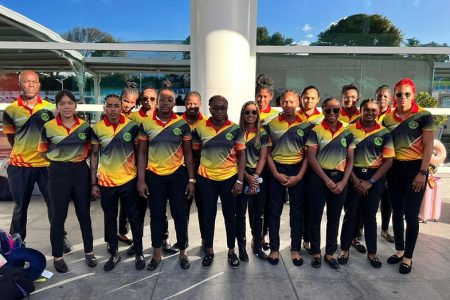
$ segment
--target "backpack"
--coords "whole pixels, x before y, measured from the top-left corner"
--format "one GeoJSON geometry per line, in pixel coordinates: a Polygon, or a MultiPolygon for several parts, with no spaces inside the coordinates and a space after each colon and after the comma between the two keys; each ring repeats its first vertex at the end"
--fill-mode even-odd
{"type": "Polygon", "coordinates": [[[27,277],[25,273],[22,269],[13,266],[5,265],[0,268],[0,283],[1,299],[10,300],[22,299],[22,298],[30,296],[28,295],[35,290],[35,287],[33,281],[27,277]]]}
{"type": "Polygon", "coordinates": [[[9,255],[14,248],[14,240],[12,236],[8,233],[3,230],[0,230],[0,254],[1,254],[6,257],[8,255],[9,255]]]}

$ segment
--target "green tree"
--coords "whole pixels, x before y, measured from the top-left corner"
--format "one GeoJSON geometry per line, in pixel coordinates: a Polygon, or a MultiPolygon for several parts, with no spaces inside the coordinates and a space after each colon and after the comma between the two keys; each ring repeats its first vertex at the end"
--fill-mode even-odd
{"type": "MultiPolygon", "coordinates": [[[[423,44],[417,39],[415,37],[411,37],[413,38],[406,39],[405,46],[410,47],[448,47],[448,44],[445,43],[441,44],[437,43],[433,41],[429,43],[423,44]]],[[[434,55],[426,55],[420,54],[418,55],[414,54],[409,56],[412,57],[427,59],[433,60],[435,62],[445,62],[449,60],[449,56],[444,54],[434,55]]]]}
{"type": "Polygon", "coordinates": [[[294,39],[283,36],[280,32],[276,32],[271,35],[266,27],[262,27],[258,26],[257,29],[257,40],[256,44],[259,45],[275,45],[279,46],[284,45],[291,45],[294,43],[294,39]]]}
{"type": "Polygon", "coordinates": [[[387,18],[381,15],[376,14],[372,15],[362,14],[355,14],[340,20],[336,23],[331,25],[328,29],[319,34],[317,42],[312,43],[311,45],[324,46],[400,46],[403,36],[400,30],[387,18]]]}
{"type": "MultiPolygon", "coordinates": [[[[61,35],[65,39],[69,41],[75,42],[86,43],[115,43],[120,42],[114,38],[111,34],[104,32],[99,29],[91,27],[85,27],[87,28],[80,27],[76,27],[61,35]]],[[[109,50],[105,51],[82,50],[80,51],[84,56],[101,57],[103,56],[108,57],[119,57],[127,55],[125,51],[109,50]]]]}

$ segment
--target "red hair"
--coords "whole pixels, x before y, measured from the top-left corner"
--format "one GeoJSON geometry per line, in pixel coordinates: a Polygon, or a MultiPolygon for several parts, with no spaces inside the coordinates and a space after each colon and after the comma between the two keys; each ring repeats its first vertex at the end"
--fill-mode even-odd
{"type": "MultiPolygon", "coordinates": [[[[408,78],[403,78],[395,84],[394,90],[394,94],[395,96],[395,92],[400,86],[405,85],[410,86],[414,95],[416,92],[416,90],[415,85],[412,79],[408,78]]],[[[397,102],[395,98],[393,104],[395,108],[397,106],[397,102]]],[[[416,98],[412,99],[412,105],[416,104],[415,103],[415,99],[416,98]]]]}

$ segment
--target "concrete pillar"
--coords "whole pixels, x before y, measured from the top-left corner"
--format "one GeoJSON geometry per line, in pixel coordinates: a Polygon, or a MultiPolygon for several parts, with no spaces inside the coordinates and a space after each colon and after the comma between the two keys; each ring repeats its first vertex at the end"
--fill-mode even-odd
{"type": "Polygon", "coordinates": [[[203,103],[201,111],[209,116],[208,101],[212,95],[222,95],[226,97],[229,103],[228,111],[230,120],[238,122],[241,107],[243,103],[249,100],[254,100],[254,94],[256,63],[256,34],[257,0],[191,0],[191,51],[190,55],[191,67],[191,90],[196,90],[202,95],[203,103]]]}

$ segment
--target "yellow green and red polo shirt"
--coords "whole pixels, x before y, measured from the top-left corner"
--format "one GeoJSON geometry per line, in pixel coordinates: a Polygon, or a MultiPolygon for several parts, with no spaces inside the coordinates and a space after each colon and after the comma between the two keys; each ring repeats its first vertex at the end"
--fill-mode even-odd
{"type": "Polygon", "coordinates": [[[431,114],[426,110],[414,103],[409,116],[404,119],[402,119],[396,115],[396,110],[384,117],[383,125],[389,129],[391,133],[395,150],[395,160],[405,161],[418,160],[422,159],[423,148],[423,131],[435,131],[435,125],[431,114]]]}
{"type": "Polygon", "coordinates": [[[266,125],[274,118],[279,115],[280,112],[275,109],[271,108],[270,105],[264,110],[260,110],[260,121],[262,125],[266,125]]]}
{"type": "Polygon", "coordinates": [[[319,124],[324,118],[324,116],[316,107],[311,115],[309,115],[304,111],[301,108],[297,113],[303,121],[306,121],[311,123],[315,125],[319,124]]]}
{"type": "Polygon", "coordinates": [[[200,164],[198,174],[206,178],[217,181],[222,181],[230,178],[238,173],[237,160],[237,156],[236,152],[245,149],[245,143],[243,133],[239,126],[228,120],[220,129],[216,130],[213,125],[210,117],[209,119],[199,124],[193,132],[193,150],[201,150],[200,164]]]}
{"type": "Polygon", "coordinates": [[[395,157],[394,147],[391,135],[388,129],[376,123],[372,130],[366,131],[358,119],[356,123],[348,126],[348,130],[353,134],[354,141],[356,146],[354,154],[354,166],[362,168],[379,168],[385,159],[395,157]]]}
{"type": "Polygon", "coordinates": [[[52,110],[56,109],[54,105],[38,97],[36,105],[32,108],[25,105],[21,95],[19,98],[5,109],[3,116],[3,130],[4,134],[14,134],[14,144],[10,156],[10,164],[19,167],[47,167],[50,163],[40,156],[39,152],[37,151],[40,138],[40,132],[45,123],[53,118],[52,110]]]}
{"type": "Polygon", "coordinates": [[[92,127],[93,131],[91,143],[100,145],[100,152],[98,172],[98,184],[102,186],[109,187],[120,186],[130,181],[136,177],[137,171],[135,153],[135,149],[138,133],[138,125],[129,119],[121,115],[117,126],[111,123],[106,116],[92,127]]]}
{"type": "Polygon", "coordinates": [[[260,159],[260,150],[264,147],[270,147],[271,145],[270,139],[268,133],[264,128],[260,128],[260,146],[256,148],[255,142],[256,144],[256,132],[257,128],[255,127],[252,131],[244,133],[244,140],[246,148],[246,167],[248,168],[255,169],[260,159]]]}
{"type": "Polygon", "coordinates": [[[343,123],[344,127],[350,124],[356,123],[357,121],[360,117],[360,111],[356,107],[354,114],[350,115],[348,115],[344,108],[341,108],[339,117],[339,121],[340,121],[343,123]]]}
{"type": "Polygon", "coordinates": [[[381,124],[383,121],[385,116],[391,113],[392,111],[391,112],[391,107],[388,107],[386,111],[383,113],[382,114],[380,110],[380,112],[377,116],[376,121],[381,124]]]}
{"type": "Polygon", "coordinates": [[[352,133],[344,126],[342,122],[338,122],[337,130],[333,132],[324,119],[320,124],[316,125],[311,131],[308,137],[306,144],[307,147],[317,147],[317,154],[316,158],[322,169],[331,171],[335,170],[340,171],[344,171],[345,169],[348,150],[355,148],[355,145],[352,133]]]}
{"type": "Polygon", "coordinates": [[[313,125],[308,122],[303,122],[300,116],[296,115],[296,119],[291,123],[287,121],[282,113],[279,116],[271,120],[266,127],[266,129],[270,137],[272,145],[271,154],[274,161],[278,163],[291,165],[300,163],[303,159],[305,154],[305,145],[307,137],[313,125]]]}
{"type": "Polygon", "coordinates": [[[139,125],[142,124],[143,120],[148,117],[146,113],[143,109],[142,107],[137,111],[135,111],[128,115],[127,117],[131,120],[135,122],[135,123],[139,125]]]}
{"type": "Polygon", "coordinates": [[[75,124],[70,128],[66,128],[63,124],[58,114],[56,118],[44,124],[44,126],[41,130],[41,136],[38,151],[42,153],[47,153],[47,158],[52,161],[67,162],[80,162],[86,160],[89,153],[92,130],[89,124],[75,115],[75,124]]]}
{"type": "Polygon", "coordinates": [[[188,141],[192,139],[191,131],[186,121],[180,116],[173,113],[172,118],[167,123],[163,123],[157,116],[157,111],[155,110],[152,117],[148,118],[145,118],[139,129],[139,140],[148,141],[148,160],[147,169],[158,175],[163,176],[173,174],[184,162],[183,141],[188,141]]]}
{"type": "Polygon", "coordinates": [[[204,116],[199,112],[197,121],[194,123],[190,123],[188,118],[187,117],[186,113],[183,113],[182,117],[188,124],[192,132],[195,129],[200,122],[204,122],[205,120],[204,116]]]}

